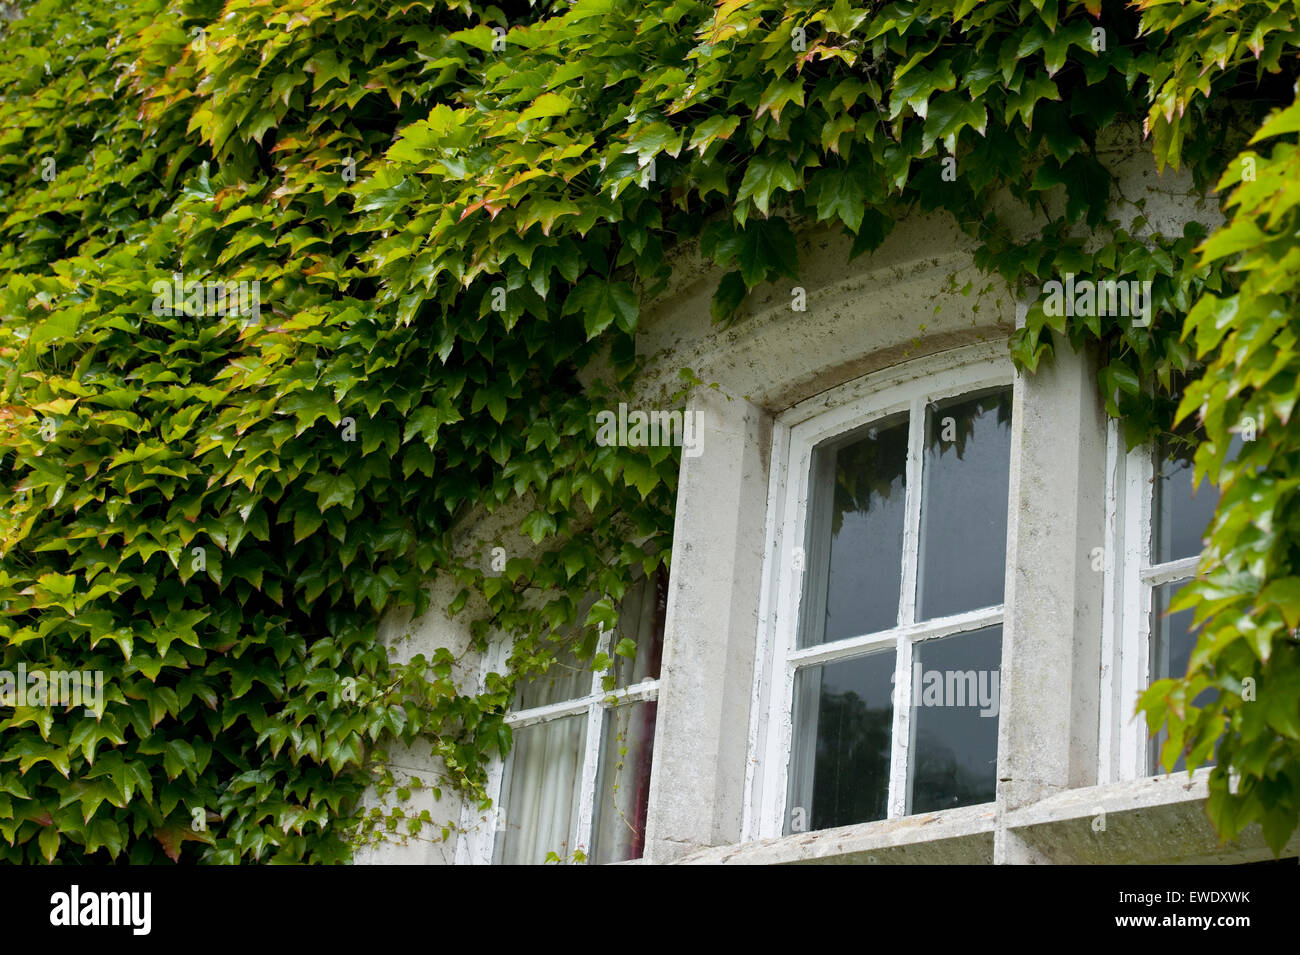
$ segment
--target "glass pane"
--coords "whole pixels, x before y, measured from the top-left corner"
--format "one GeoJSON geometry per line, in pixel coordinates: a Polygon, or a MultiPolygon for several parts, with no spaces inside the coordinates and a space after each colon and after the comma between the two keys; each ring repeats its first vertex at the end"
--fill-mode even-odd
{"type": "Polygon", "coordinates": [[[642,857],[643,850],[657,706],[653,700],[616,707],[605,715],[599,773],[597,779],[592,858],[595,863],[619,862],[642,857]]]}
{"type": "Polygon", "coordinates": [[[927,409],[918,580],[918,619],[926,620],[995,605],[1003,602],[1011,435],[1011,388],[1002,388],[936,403],[927,409]]]}
{"type": "Polygon", "coordinates": [[[902,563],[908,425],[906,413],[880,421],[844,440],[819,448],[814,456],[810,543],[818,559],[806,576],[809,596],[807,625],[800,628],[800,647],[893,628],[897,625],[902,563]]]}
{"type": "MultiPolygon", "coordinates": [[[[1193,460],[1195,448],[1165,442],[1158,453],[1159,466],[1154,484],[1151,561],[1155,564],[1198,556],[1202,548],[1202,540],[1213,516],[1218,500],[1218,490],[1204,480],[1193,488],[1193,460]]],[[[1241,447],[1241,436],[1234,436],[1228,452],[1228,460],[1234,460],[1241,447]]]]}
{"type": "Polygon", "coordinates": [[[667,593],[667,574],[661,570],[649,578],[642,578],[629,588],[621,605],[618,630],[608,651],[614,662],[615,685],[620,688],[659,678],[667,593]],[[624,639],[631,639],[636,645],[637,651],[634,659],[613,653],[614,647],[624,639]]]}
{"type": "Polygon", "coordinates": [[[909,760],[909,815],[994,801],[995,796],[1002,626],[997,626],[918,643],[914,651],[912,681],[911,722],[912,743],[909,760]]]}
{"type": "MultiPolygon", "coordinates": [[[[1169,615],[1167,611],[1172,600],[1188,581],[1182,580],[1157,586],[1153,589],[1150,628],[1150,671],[1152,681],[1172,677],[1185,676],[1198,634],[1192,630],[1193,610],[1189,609],[1169,615]]],[[[1167,738],[1167,732],[1162,730],[1149,744],[1149,773],[1154,774],[1165,772],[1159,764],[1160,750],[1167,738]]],[[[1192,701],[1194,706],[1205,706],[1215,698],[1216,691],[1207,688],[1192,701]]],[[[1180,757],[1172,772],[1186,771],[1185,759],[1180,757]]]]}
{"type": "Polygon", "coordinates": [[[788,832],[821,829],[886,818],[891,749],[893,712],[893,684],[896,655],[892,647],[888,650],[843,661],[804,668],[796,673],[790,795],[784,831],[788,832]]]}
{"type": "Polygon", "coordinates": [[[581,698],[591,693],[593,676],[590,657],[584,661],[577,658],[574,652],[575,643],[562,648],[550,643],[544,644],[556,657],[545,672],[530,680],[521,680],[517,687],[515,709],[520,710],[581,698]]]}
{"type": "Polygon", "coordinates": [[[584,713],[515,729],[502,790],[505,795],[504,829],[498,832],[495,842],[496,862],[507,864],[542,864],[550,851],[567,861],[573,852],[577,831],[583,756],[588,716],[584,713]]]}

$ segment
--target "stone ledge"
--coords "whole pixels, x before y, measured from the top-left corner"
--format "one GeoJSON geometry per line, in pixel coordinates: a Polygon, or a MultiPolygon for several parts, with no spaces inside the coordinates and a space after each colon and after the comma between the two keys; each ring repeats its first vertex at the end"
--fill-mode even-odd
{"type": "MultiPolygon", "coordinates": [[[[1204,811],[1210,770],[1203,767],[1189,778],[1185,773],[1062,791],[1000,818],[991,804],[780,837],[743,844],[697,848],[674,860],[678,864],[992,864],[995,832],[1003,828],[1052,864],[1240,864],[1274,859],[1257,825],[1250,826],[1237,841],[1221,845],[1204,811]]],[[[1282,857],[1300,856],[1300,832],[1284,848],[1282,857]]]]}
{"type": "Polygon", "coordinates": [[[738,845],[712,847],[691,853],[677,860],[678,864],[786,864],[809,863],[838,864],[988,864],[992,862],[995,824],[995,813],[992,803],[939,812],[786,836],[738,845]]]}
{"type": "MultiPolygon", "coordinates": [[[[1238,841],[1222,844],[1205,812],[1210,768],[1200,768],[1190,777],[1182,773],[1064,791],[1006,815],[1001,822],[1021,841],[1054,864],[1236,864],[1274,859],[1257,825],[1248,826],[1238,841]]],[[[1300,855],[1300,834],[1283,849],[1283,857],[1300,855]]]]}

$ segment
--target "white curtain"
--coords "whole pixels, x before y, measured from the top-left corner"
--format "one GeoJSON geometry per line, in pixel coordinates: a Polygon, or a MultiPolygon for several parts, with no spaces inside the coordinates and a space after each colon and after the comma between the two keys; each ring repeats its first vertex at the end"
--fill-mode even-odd
{"type": "Polygon", "coordinates": [[[503,787],[506,815],[504,829],[497,838],[498,862],[506,864],[542,864],[550,851],[565,859],[571,856],[577,832],[582,763],[586,734],[587,717],[584,713],[515,729],[514,742],[503,787]]]}

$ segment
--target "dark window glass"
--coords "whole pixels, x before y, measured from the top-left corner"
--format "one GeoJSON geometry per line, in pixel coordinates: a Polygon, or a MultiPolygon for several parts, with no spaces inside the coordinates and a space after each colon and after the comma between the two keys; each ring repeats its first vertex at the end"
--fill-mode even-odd
{"type": "MultiPolygon", "coordinates": [[[[1160,585],[1153,589],[1150,628],[1150,671],[1152,681],[1167,678],[1185,676],[1197,639],[1197,631],[1192,628],[1194,611],[1190,609],[1168,614],[1170,603],[1187,581],[1183,580],[1160,585]]],[[[1159,764],[1160,751],[1168,737],[1167,731],[1161,730],[1151,741],[1148,749],[1149,759],[1149,771],[1153,774],[1164,772],[1159,764]]],[[[1193,701],[1193,705],[1200,707],[1207,705],[1215,699],[1216,691],[1206,688],[1193,701]]],[[[1186,771],[1185,758],[1180,756],[1172,772],[1186,771]]]]}
{"type": "Polygon", "coordinates": [[[814,456],[809,534],[816,556],[806,576],[808,625],[800,628],[800,647],[891,629],[897,625],[902,566],[908,427],[907,414],[882,420],[852,436],[819,448],[814,456]],[[829,539],[829,548],[820,543],[829,539]]]}
{"type": "Polygon", "coordinates": [[[913,658],[911,717],[912,744],[909,760],[909,813],[921,813],[994,801],[995,796],[1002,626],[921,642],[915,646],[913,658]]]}
{"type": "MultiPolygon", "coordinates": [[[[1218,490],[1204,480],[1193,487],[1195,447],[1171,442],[1162,444],[1158,456],[1158,467],[1155,474],[1152,522],[1151,563],[1156,564],[1197,556],[1201,553],[1202,542],[1218,503],[1218,490]]],[[[1234,460],[1241,447],[1241,438],[1235,435],[1228,451],[1228,460],[1234,460]]]]}
{"type": "Polygon", "coordinates": [[[1011,433],[1011,389],[1005,388],[933,404],[927,409],[918,580],[918,619],[926,620],[1000,604],[1003,600],[1011,433]]]}
{"type": "Polygon", "coordinates": [[[802,668],[795,677],[795,736],[791,759],[791,790],[786,821],[786,832],[826,828],[886,818],[891,749],[893,710],[892,692],[896,656],[892,649],[838,662],[802,668]]]}

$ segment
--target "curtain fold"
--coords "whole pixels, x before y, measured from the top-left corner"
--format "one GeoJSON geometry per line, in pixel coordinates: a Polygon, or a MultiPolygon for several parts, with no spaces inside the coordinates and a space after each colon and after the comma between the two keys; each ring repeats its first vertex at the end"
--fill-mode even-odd
{"type": "Polygon", "coordinates": [[[572,853],[577,832],[582,765],[588,716],[584,713],[516,729],[508,779],[503,779],[503,791],[507,793],[505,828],[496,842],[500,849],[498,861],[505,864],[542,864],[550,851],[565,859],[572,853]]]}

